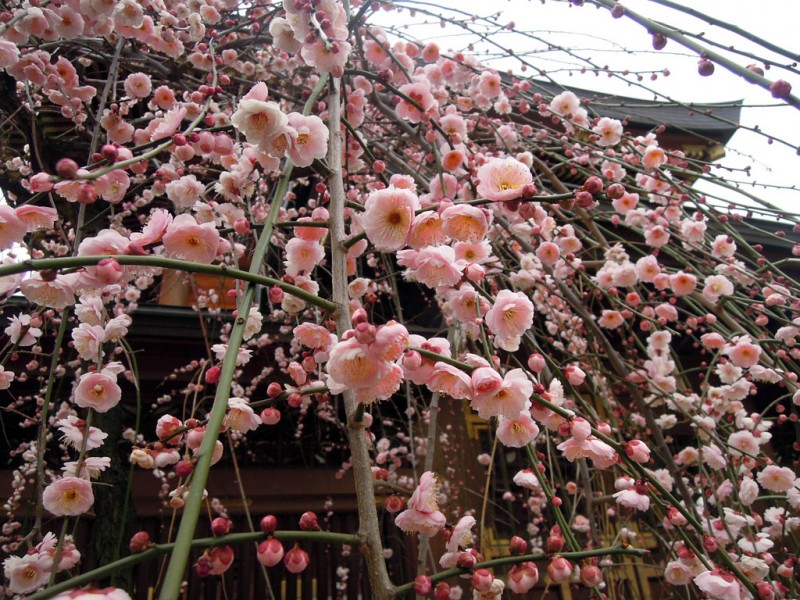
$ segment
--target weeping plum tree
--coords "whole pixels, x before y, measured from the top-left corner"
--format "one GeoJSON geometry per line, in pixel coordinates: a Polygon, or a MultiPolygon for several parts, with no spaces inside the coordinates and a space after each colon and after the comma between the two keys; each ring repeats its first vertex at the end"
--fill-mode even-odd
{"type": "MultiPolygon", "coordinates": [[[[514,26],[423,3],[288,0],[284,2],[88,0],[8,1],[0,11],[0,134],[2,141],[0,236],[4,331],[0,368],[4,421],[14,427],[13,478],[3,529],[5,594],[35,598],[128,598],[133,588],[105,587],[111,576],[147,560],[166,566],[153,593],[168,600],[180,597],[189,568],[213,578],[231,567],[242,544],[258,544],[257,562],[302,574],[310,557],[296,542],[351,545],[361,553],[367,574],[361,591],[380,599],[409,595],[452,597],[497,598],[570,581],[595,597],[626,597],[607,581],[623,561],[655,561],[674,598],[796,598],[800,483],[796,472],[800,287],[793,277],[795,218],[710,172],[707,164],[661,142],[664,126],[636,134],[566,89],[540,88],[546,73],[532,58],[520,59],[543,79],[500,73],[476,58],[371,22],[405,8],[497,47],[491,34],[514,26]],[[198,520],[210,504],[207,483],[217,461],[232,460],[251,435],[267,435],[283,419],[312,415],[332,424],[344,438],[358,507],[357,531],[324,531],[311,511],[285,530],[268,514],[248,532],[232,532],[224,512],[212,521],[212,537],[196,536],[198,520]],[[181,399],[167,397],[155,426],[110,435],[126,415],[148,416],[141,398],[156,396],[141,381],[127,332],[158,285],[188,285],[198,273],[236,281],[228,291],[195,291],[194,310],[219,315],[223,334],[184,369],[190,378],[181,399]],[[176,525],[159,545],[140,531],[94,569],[84,568],[73,528],[113,482],[129,505],[131,470],[152,470],[176,525]],[[487,424],[492,454],[468,459],[486,475],[482,510],[467,509],[453,492],[462,474],[434,470],[435,458],[457,452],[436,424],[444,401],[468,408],[487,424]],[[388,514],[419,555],[418,577],[399,582],[389,575],[380,518],[388,514]],[[490,559],[483,555],[488,503],[503,501],[517,516],[508,549],[490,559]],[[413,333],[420,320],[402,309],[424,298],[429,336],[413,333]],[[506,481],[494,466],[513,450],[522,467],[506,481]],[[714,180],[724,192],[716,201],[694,190],[696,180],[714,180]],[[631,530],[648,529],[656,546],[652,560],[631,530]],[[209,308],[222,297],[236,303],[231,318],[209,308]],[[124,448],[130,469],[114,458],[111,446],[124,448]],[[399,415],[392,430],[381,425],[384,414],[399,415]],[[375,490],[391,495],[378,509],[375,490]],[[770,254],[749,239],[768,240],[770,254]],[[206,549],[192,566],[191,550],[206,549]]],[[[631,35],[696,54],[699,77],[725,68],[783,103],[800,107],[782,73],[796,76],[796,56],[768,41],[750,36],[760,51],[730,54],[711,41],[608,0],[587,0],[596,20],[629,19],[631,35]]],[[[684,12],[736,35],[744,30],[665,0],[656,1],[680,18],[684,12]]],[[[586,68],[591,63],[565,47],[563,54],[586,68]]]]}

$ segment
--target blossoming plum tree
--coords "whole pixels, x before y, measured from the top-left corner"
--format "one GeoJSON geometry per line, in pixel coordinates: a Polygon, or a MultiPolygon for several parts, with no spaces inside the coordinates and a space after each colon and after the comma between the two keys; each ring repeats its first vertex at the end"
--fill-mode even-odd
{"type": "MultiPolygon", "coordinates": [[[[236,545],[256,542],[258,564],[302,574],[311,560],[298,541],[357,545],[369,575],[362,591],[380,599],[410,594],[457,599],[464,584],[480,600],[530,592],[540,581],[585,586],[594,597],[625,597],[607,583],[624,555],[639,561],[648,552],[628,530],[642,522],[657,541],[654,555],[676,597],[797,598],[800,480],[797,475],[800,348],[800,284],[791,276],[800,222],[748,193],[712,203],[691,186],[697,178],[714,179],[704,163],[662,143],[663,126],[639,135],[567,90],[542,93],[534,80],[498,72],[470,55],[389,33],[370,20],[392,3],[319,0],[272,2],[34,0],[6,2],[0,12],[1,184],[8,201],[0,206],[0,283],[6,324],[0,367],[5,412],[28,436],[18,445],[2,534],[6,596],[127,599],[133,590],[107,586],[107,576],[133,564],[169,555],[158,598],[180,598],[192,548],[206,549],[193,568],[202,576],[222,575],[236,560],[236,545]],[[126,457],[135,468],[154,470],[179,526],[162,545],[140,531],[130,539],[130,553],[85,571],[69,526],[93,510],[95,492],[119,466],[101,449],[109,444],[104,418],[135,408],[142,389],[128,335],[142,303],[175,272],[233,278],[236,309],[207,355],[190,363],[189,402],[169,402],[152,429],[127,431],[126,457]],[[303,514],[297,531],[279,529],[272,514],[251,532],[233,533],[224,511],[211,522],[212,538],[195,538],[210,470],[252,432],[275,426],[284,415],[311,413],[336,423],[346,437],[359,514],[359,531],[323,531],[313,511],[303,514]],[[456,452],[436,423],[444,399],[469,408],[488,424],[493,454],[477,457],[487,476],[482,512],[458,503],[459,472],[434,469],[434,456],[456,452]],[[419,548],[419,573],[409,581],[393,581],[387,569],[375,489],[390,491],[384,510],[419,548]],[[507,551],[490,559],[483,555],[488,503],[497,499],[518,515],[507,551]],[[402,308],[405,297],[422,297],[437,309],[437,335],[422,336],[402,308]],[[521,464],[505,490],[493,466],[506,448],[521,464]],[[393,402],[406,421],[392,435],[380,427],[380,407],[393,402]],[[767,238],[771,254],[748,239],[767,238]],[[774,222],[752,221],[754,211],[774,222]]],[[[585,1],[603,8],[594,19],[631,18],[660,50],[669,39],[699,54],[701,76],[721,65],[798,109],[790,84],[714,52],[714,47],[608,0],[585,1]]],[[[451,18],[450,26],[470,29],[476,22],[451,18]]],[[[790,54],[758,38],[766,52],[790,54]]],[[[434,10],[426,3],[408,3],[423,14],[434,10]]]]}

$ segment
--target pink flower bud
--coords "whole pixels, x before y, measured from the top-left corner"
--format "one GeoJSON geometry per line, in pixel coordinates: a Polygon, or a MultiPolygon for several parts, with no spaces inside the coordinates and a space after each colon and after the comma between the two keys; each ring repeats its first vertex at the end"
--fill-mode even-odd
{"type": "Polygon", "coordinates": [[[421,366],[422,362],[422,357],[418,352],[409,350],[403,355],[402,362],[404,367],[410,370],[416,370],[421,366]]]}
{"type": "Polygon", "coordinates": [[[705,535],[703,538],[703,545],[706,550],[710,553],[715,552],[718,548],[718,543],[717,539],[711,536],[705,535]]]}
{"type": "Polygon", "coordinates": [[[474,566],[477,561],[475,556],[469,552],[462,552],[458,554],[457,562],[457,566],[466,569],[470,569],[474,566]]]}
{"type": "Polygon", "coordinates": [[[111,163],[116,162],[118,155],[118,148],[112,144],[104,144],[101,149],[101,153],[104,159],[111,163]]]}
{"type": "Polygon", "coordinates": [[[367,345],[375,341],[376,328],[371,324],[364,322],[360,322],[355,328],[355,338],[361,343],[367,345]]]}
{"type": "Polygon", "coordinates": [[[220,378],[221,374],[221,366],[213,366],[206,371],[204,378],[206,383],[212,384],[218,382],[220,378]]]}
{"type": "Polygon", "coordinates": [[[53,189],[52,177],[47,173],[37,173],[29,178],[29,184],[32,191],[37,193],[42,192],[47,192],[53,189]]]}
{"type": "Polygon", "coordinates": [[[509,571],[508,578],[508,586],[514,593],[521,594],[525,594],[531,590],[536,584],[539,578],[538,568],[536,564],[532,562],[525,562],[515,566],[509,571]]]}
{"type": "Polygon", "coordinates": [[[389,495],[384,502],[384,507],[389,513],[394,514],[402,510],[404,505],[403,501],[399,496],[395,495],[389,495]]]}
{"type": "Polygon", "coordinates": [[[434,600],[449,600],[450,596],[450,585],[444,582],[439,582],[436,587],[434,594],[434,600]]]}
{"type": "Polygon", "coordinates": [[[414,590],[416,594],[426,596],[431,592],[432,588],[432,583],[429,577],[424,575],[420,575],[415,578],[414,583],[414,590]]]}
{"type": "Polygon", "coordinates": [[[220,575],[226,572],[233,563],[234,555],[233,549],[229,546],[220,546],[211,548],[206,551],[207,556],[210,567],[210,574],[215,575],[220,575]]]}
{"type": "Polygon", "coordinates": [[[590,423],[581,417],[575,417],[571,423],[571,432],[573,437],[578,440],[586,440],[591,434],[591,427],[590,423]]]}
{"type": "Polygon", "coordinates": [[[575,365],[569,365],[564,369],[564,373],[569,383],[574,386],[579,386],[584,382],[586,375],[584,371],[575,365]]]}
{"type": "Polygon", "coordinates": [[[214,536],[222,536],[227,535],[231,531],[232,527],[232,522],[228,518],[222,517],[217,517],[212,521],[211,526],[211,531],[214,536]]]}
{"type": "Polygon", "coordinates": [[[353,324],[353,327],[357,327],[359,324],[368,322],[368,316],[366,312],[363,308],[359,308],[353,312],[351,319],[353,324]]]}
{"type": "Polygon", "coordinates": [[[573,568],[570,562],[566,559],[562,557],[555,557],[550,563],[547,568],[548,575],[553,582],[557,584],[560,584],[568,580],[572,574],[573,568]]]}
{"type": "Polygon", "coordinates": [[[763,581],[756,584],[756,588],[758,593],[759,600],[773,600],[776,596],[775,589],[767,582],[763,581]]]}
{"type": "Polygon", "coordinates": [[[603,582],[603,575],[601,570],[595,565],[588,565],[583,567],[580,573],[581,582],[586,586],[591,587],[599,586],[598,585],[603,582]]]}
{"type": "Polygon", "coordinates": [[[250,223],[247,219],[241,218],[235,220],[233,228],[237,234],[243,235],[248,234],[251,228],[250,223]]]}
{"type": "Polygon", "coordinates": [[[486,270],[482,265],[475,263],[470,263],[465,270],[465,275],[468,280],[474,283],[480,283],[485,278],[486,270]]]}
{"type": "Polygon", "coordinates": [[[547,538],[546,545],[546,551],[549,553],[555,553],[559,552],[563,549],[564,545],[564,540],[563,536],[559,534],[557,535],[551,535],[547,538]]]}
{"type": "Polygon", "coordinates": [[[292,573],[296,574],[300,573],[306,569],[310,561],[309,555],[297,545],[288,552],[287,552],[284,558],[284,563],[287,569],[292,573]]]}
{"type": "Polygon", "coordinates": [[[308,511],[301,515],[299,522],[299,526],[301,530],[306,531],[318,531],[320,528],[318,522],[318,517],[314,512],[308,511]]]}
{"type": "Polygon", "coordinates": [[[268,407],[263,410],[260,415],[262,422],[266,425],[274,425],[278,423],[281,419],[281,414],[279,410],[273,407],[268,407]]]}
{"type": "Polygon", "coordinates": [[[77,201],[81,204],[87,205],[92,204],[97,200],[98,195],[96,190],[94,186],[90,184],[86,183],[87,184],[82,184],[79,188],[77,196],[77,201]]]}
{"type": "Polygon", "coordinates": [[[650,450],[645,443],[639,440],[631,440],[625,444],[625,451],[627,456],[633,460],[640,463],[647,463],[650,458],[650,450]]]}
{"type": "Polygon", "coordinates": [[[182,460],[175,464],[174,470],[177,476],[181,478],[186,478],[192,473],[193,469],[193,463],[188,460],[182,460]]]}
{"type": "Polygon", "coordinates": [[[257,550],[257,560],[262,564],[268,567],[276,566],[284,557],[284,549],[281,543],[273,537],[270,537],[259,544],[257,550]]]}
{"type": "Polygon", "coordinates": [[[122,268],[116,259],[112,258],[105,258],[98,262],[95,271],[97,279],[104,285],[111,285],[118,282],[122,277],[122,268]]]}
{"type": "Polygon", "coordinates": [[[272,286],[268,293],[269,301],[273,304],[280,304],[284,297],[284,293],[282,289],[277,286],[272,286]]]}
{"type": "Polygon", "coordinates": [[[472,576],[472,585],[475,590],[479,592],[488,592],[494,580],[492,573],[486,569],[477,569],[472,576]]]}
{"type": "Polygon", "coordinates": [[[132,536],[129,545],[130,553],[138,553],[147,550],[152,544],[149,534],[145,531],[139,531],[132,536]]]}
{"type": "Polygon", "coordinates": [[[769,88],[771,93],[774,98],[783,99],[787,97],[791,94],[792,87],[790,83],[784,80],[776,80],[771,84],[769,88]]]}
{"type": "Polygon", "coordinates": [[[261,519],[260,523],[260,527],[261,531],[267,534],[272,534],[276,530],[277,526],[277,518],[273,515],[266,515],[261,519]]]}
{"type": "Polygon", "coordinates": [[[711,61],[706,58],[702,58],[698,63],[698,74],[704,77],[709,76],[713,74],[715,70],[715,66],[711,61]]]}
{"type": "Polygon", "coordinates": [[[529,356],[527,363],[530,369],[535,373],[539,373],[545,368],[546,364],[544,357],[538,353],[534,353],[529,356]]]}
{"type": "Polygon", "coordinates": [[[56,165],[56,173],[61,177],[67,179],[74,179],[77,177],[78,165],[74,160],[67,158],[61,158],[56,165]]]}
{"type": "Polygon", "coordinates": [[[596,429],[602,434],[607,436],[611,435],[612,431],[610,426],[608,423],[602,422],[598,422],[596,426],[596,429]]]}
{"type": "Polygon", "coordinates": [[[526,553],[528,549],[528,542],[522,538],[518,536],[513,536],[509,543],[509,549],[511,554],[516,555],[521,555],[526,553]]]}

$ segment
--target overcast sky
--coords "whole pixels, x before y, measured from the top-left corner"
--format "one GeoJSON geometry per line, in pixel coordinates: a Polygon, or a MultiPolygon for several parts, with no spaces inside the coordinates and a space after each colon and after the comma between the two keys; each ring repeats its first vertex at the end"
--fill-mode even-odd
{"type": "MultiPolygon", "coordinates": [[[[653,82],[648,74],[641,83],[656,92],[680,101],[709,102],[743,100],[742,125],[758,128],[789,144],[769,143],[766,137],[743,130],[738,131],[728,145],[728,156],[718,163],[737,170],[717,172],[747,184],[767,184],[790,187],[799,186],[800,160],[795,148],[800,147],[800,111],[782,104],[765,91],[718,67],[711,77],[700,77],[697,72],[697,55],[671,41],[662,52],[654,53],[650,36],[644,28],[627,18],[613,19],[608,11],[591,6],[575,7],[565,1],[547,0],[440,0],[440,4],[463,12],[450,14],[457,19],[472,15],[484,17],[502,10],[501,24],[513,21],[518,34],[485,28],[490,42],[471,39],[452,28],[442,29],[437,20],[428,17],[429,26],[405,27],[405,33],[421,40],[436,39],[444,49],[465,50],[470,42],[486,64],[504,70],[512,68],[522,75],[520,60],[491,55],[498,50],[492,43],[507,47],[561,84],[636,97],[654,99],[654,93],[636,85],[636,77],[627,77],[631,82],[579,70],[580,66],[591,66],[561,49],[548,49],[542,40],[569,50],[577,56],[619,72],[624,70],[658,72],[658,78],[653,82]],[[741,170],[748,166],[752,167],[749,176],[741,170]],[[671,73],[667,78],[660,73],[665,69],[671,73]]],[[[800,7],[794,0],[678,0],[683,4],[722,20],[728,21],[789,51],[800,54],[797,32],[800,7]]],[[[706,37],[725,46],[730,46],[788,66],[790,61],[766,51],[741,37],[647,0],[624,0],[625,6],[648,17],[706,37]]],[[[786,210],[800,213],[800,191],[761,187],[746,189],[786,210]]],[[[773,67],[765,73],[769,79],[784,79],[793,84],[794,93],[800,94],[800,77],[793,71],[773,67]]],[[[728,55],[743,66],[761,62],[748,57],[728,55]]],[[[393,14],[381,19],[381,25],[398,24],[398,17],[393,14]]],[[[419,2],[417,8],[435,10],[432,3],[419,2]]],[[[413,20],[422,22],[426,17],[418,13],[413,20]]],[[[397,2],[410,7],[414,2],[397,2]]]]}

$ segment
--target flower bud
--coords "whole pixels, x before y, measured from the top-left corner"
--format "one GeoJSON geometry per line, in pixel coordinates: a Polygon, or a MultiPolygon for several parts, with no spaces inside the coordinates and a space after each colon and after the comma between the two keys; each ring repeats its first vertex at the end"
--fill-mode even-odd
{"type": "Polygon", "coordinates": [[[277,286],[272,286],[268,293],[269,301],[273,304],[280,304],[284,297],[284,293],[282,289],[277,286]]]}
{"type": "Polygon", "coordinates": [[[277,518],[273,515],[266,515],[261,519],[260,524],[260,528],[262,532],[268,534],[272,534],[276,530],[277,526],[277,518]]]}
{"type": "Polygon", "coordinates": [[[213,384],[218,382],[220,378],[221,374],[221,366],[215,365],[207,370],[204,377],[206,383],[213,384]]]}
{"type": "Polygon", "coordinates": [[[262,564],[268,567],[276,566],[284,557],[284,549],[281,543],[273,537],[270,537],[259,544],[257,550],[257,560],[262,564]]]}
{"type": "Polygon", "coordinates": [[[74,160],[67,158],[61,158],[56,165],[56,173],[61,177],[68,179],[74,179],[77,177],[78,165],[74,160]]]}
{"type": "Polygon", "coordinates": [[[189,460],[182,460],[175,464],[174,470],[177,476],[181,478],[186,478],[192,473],[194,464],[189,460]]]}
{"type": "Polygon", "coordinates": [[[274,425],[278,423],[281,419],[281,414],[279,410],[273,407],[268,407],[263,410],[260,415],[262,422],[266,425],[274,425]]]}
{"type": "Polygon", "coordinates": [[[570,562],[566,559],[562,557],[555,557],[550,563],[547,568],[548,575],[553,582],[557,584],[560,584],[568,580],[572,574],[573,568],[570,562]]]}
{"type": "Polygon", "coordinates": [[[450,596],[450,585],[444,582],[439,582],[436,586],[434,593],[434,600],[449,600],[450,596]]]}
{"type": "Polygon", "coordinates": [[[521,555],[526,553],[528,549],[528,542],[522,538],[518,536],[513,536],[509,543],[509,550],[512,555],[521,555]]]}
{"type": "Polygon", "coordinates": [[[479,592],[488,592],[494,580],[492,573],[486,569],[477,569],[472,576],[472,585],[475,590],[479,592]]]}
{"type": "Polygon", "coordinates": [[[222,517],[218,517],[212,520],[211,527],[211,531],[214,536],[220,536],[227,535],[231,531],[232,527],[232,522],[228,518],[222,517]]]}
{"type": "Polygon", "coordinates": [[[595,565],[587,565],[582,568],[580,572],[580,579],[583,584],[588,587],[595,587],[603,582],[603,575],[601,570],[595,565]]]}
{"type": "Polygon", "coordinates": [[[152,544],[149,534],[145,531],[139,531],[132,536],[129,545],[130,553],[138,553],[147,550],[152,544]]]}
{"type": "Polygon", "coordinates": [[[78,203],[86,205],[93,204],[97,199],[98,194],[94,186],[90,184],[86,183],[80,186],[77,194],[77,199],[78,203]]]}
{"type": "Polygon", "coordinates": [[[414,591],[416,594],[426,596],[431,592],[432,588],[432,583],[429,577],[425,575],[420,575],[415,578],[414,583],[414,591]]]}
{"type": "Polygon", "coordinates": [[[318,522],[318,518],[316,514],[311,511],[307,511],[301,515],[299,522],[300,529],[304,531],[316,531],[320,530],[318,522]]]}
{"type": "Polygon", "coordinates": [[[706,58],[702,58],[698,63],[698,74],[704,77],[709,76],[713,74],[715,70],[715,66],[711,61],[706,58]]]}
{"type": "Polygon", "coordinates": [[[525,594],[531,590],[536,584],[539,578],[538,568],[536,564],[532,562],[525,562],[515,566],[509,571],[508,578],[508,586],[514,593],[521,594],[525,594]]]}
{"type": "Polygon", "coordinates": [[[284,563],[286,567],[291,573],[298,574],[306,569],[310,561],[309,555],[297,545],[284,555],[284,563]]]}
{"type": "Polygon", "coordinates": [[[385,499],[384,503],[384,507],[389,513],[393,514],[399,512],[403,507],[403,501],[399,496],[395,495],[390,495],[385,499]]]}
{"type": "Polygon", "coordinates": [[[538,353],[534,353],[529,356],[527,363],[530,369],[535,373],[539,373],[545,368],[546,364],[544,357],[538,353]]]}
{"type": "Polygon", "coordinates": [[[95,269],[95,273],[98,280],[105,285],[111,285],[118,282],[122,277],[122,268],[117,260],[113,258],[106,258],[99,261],[95,269]]]}

